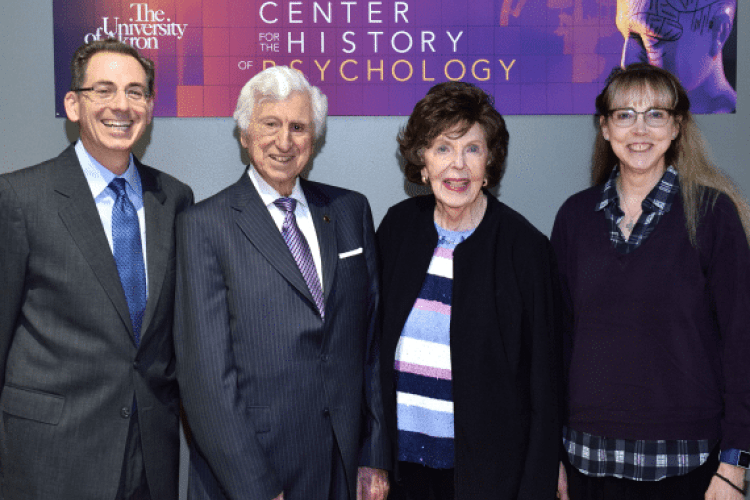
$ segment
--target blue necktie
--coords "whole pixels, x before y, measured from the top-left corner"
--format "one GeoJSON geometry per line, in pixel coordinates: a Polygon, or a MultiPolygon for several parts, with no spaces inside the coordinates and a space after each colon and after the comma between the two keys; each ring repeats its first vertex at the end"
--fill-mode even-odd
{"type": "Polygon", "coordinates": [[[140,332],[146,305],[146,279],[138,217],[135,208],[126,194],[126,180],[121,178],[115,178],[109,185],[116,195],[112,216],[112,228],[113,250],[118,272],[128,305],[136,347],[140,342],[140,332]]]}
{"type": "Polygon", "coordinates": [[[324,316],[324,304],[322,288],[308,244],[296,222],[295,211],[297,201],[292,198],[280,198],[274,201],[274,204],[285,213],[285,219],[282,226],[282,236],[294,258],[313,297],[322,319],[324,316]]]}

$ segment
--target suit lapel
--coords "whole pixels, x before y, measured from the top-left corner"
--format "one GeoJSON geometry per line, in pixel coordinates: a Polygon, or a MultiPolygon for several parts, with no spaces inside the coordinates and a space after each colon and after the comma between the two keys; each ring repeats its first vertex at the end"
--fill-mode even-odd
{"type": "Polygon", "coordinates": [[[132,327],[127,303],[112,252],[109,246],[93,196],[76,156],[74,148],[72,145],[57,158],[58,167],[53,174],[57,177],[54,183],[56,193],[61,199],[59,215],[100,284],[114,305],[123,322],[132,336],[132,327]]]}
{"type": "Polygon", "coordinates": [[[148,275],[148,298],[141,331],[141,340],[148,334],[148,327],[154,315],[164,281],[173,233],[174,215],[167,210],[164,205],[166,196],[162,190],[158,179],[151,170],[147,169],[136,159],[135,163],[138,169],[142,184],[146,231],[146,252],[148,275]]]}
{"type": "Polygon", "coordinates": [[[314,300],[294,259],[278,229],[248,176],[246,171],[233,187],[230,196],[230,206],[236,211],[235,222],[244,235],[282,276],[316,307],[314,300]]]}
{"type": "Polygon", "coordinates": [[[329,200],[320,190],[301,178],[301,185],[308,203],[319,244],[321,255],[324,295],[324,304],[328,297],[333,285],[338,259],[338,253],[336,233],[336,218],[329,206],[329,200]]]}

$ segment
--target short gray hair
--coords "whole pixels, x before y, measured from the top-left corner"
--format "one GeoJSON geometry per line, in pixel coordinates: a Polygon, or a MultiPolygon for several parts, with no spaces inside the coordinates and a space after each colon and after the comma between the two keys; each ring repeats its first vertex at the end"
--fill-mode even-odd
{"type": "Polygon", "coordinates": [[[310,96],[313,118],[314,139],[317,144],[325,133],[328,106],[327,98],[318,87],[312,86],[300,71],[284,66],[272,66],[262,71],[250,79],[243,87],[240,93],[235,111],[233,116],[241,133],[245,133],[250,123],[255,104],[269,98],[278,101],[286,100],[292,92],[305,92],[310,96]]]}

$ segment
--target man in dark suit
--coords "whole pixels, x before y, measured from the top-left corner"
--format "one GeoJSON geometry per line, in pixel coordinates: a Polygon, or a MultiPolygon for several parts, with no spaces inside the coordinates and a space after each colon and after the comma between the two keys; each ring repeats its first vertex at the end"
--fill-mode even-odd
{"type": "Polygon", "coordinates": [[[108,39],[80,47],[73,58],[71,91],[64,97],[68,119],[79,124],[80,140],[53,159],[30,168],[0,176],[0,414],[0,483],[5,500],[177,499],[178,493],[178,391],[175,378],[172,330],[174,295],[174,221],[177,214],[193,202],[191,189],[171,177],[140,163],[130,152],[152,119],[154,64],[123,43],[108,39]]]}
{"type": "Polygon", "coordinates": [[[384,431],[375,330],[378,301],[377,271],[372,218],[367,200],[358,193],[301,179],[299,175],[311,159],[315,143],[323,138],[327,109],[326,97],[296,70],[276,66],[257,74],[242,90],[234,116],[252,163],[237,183],[185,212],[178,220],[177,315],[175,334],[178,378],[192,438],[189,495],[190,499],[315,500],[384,499],[388,488],[386,469],[390,466],[384,431]]]}

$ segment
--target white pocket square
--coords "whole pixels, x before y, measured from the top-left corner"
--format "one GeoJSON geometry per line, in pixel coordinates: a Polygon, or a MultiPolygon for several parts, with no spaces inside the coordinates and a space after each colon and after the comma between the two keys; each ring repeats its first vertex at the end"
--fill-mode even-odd
{"type": "Polygon", "coordinates": [[[363,253],[363,248],[361,247],[359,248],[345,252],[339,254],[339,259],[343,259],[357,255],[363,253]]]}

